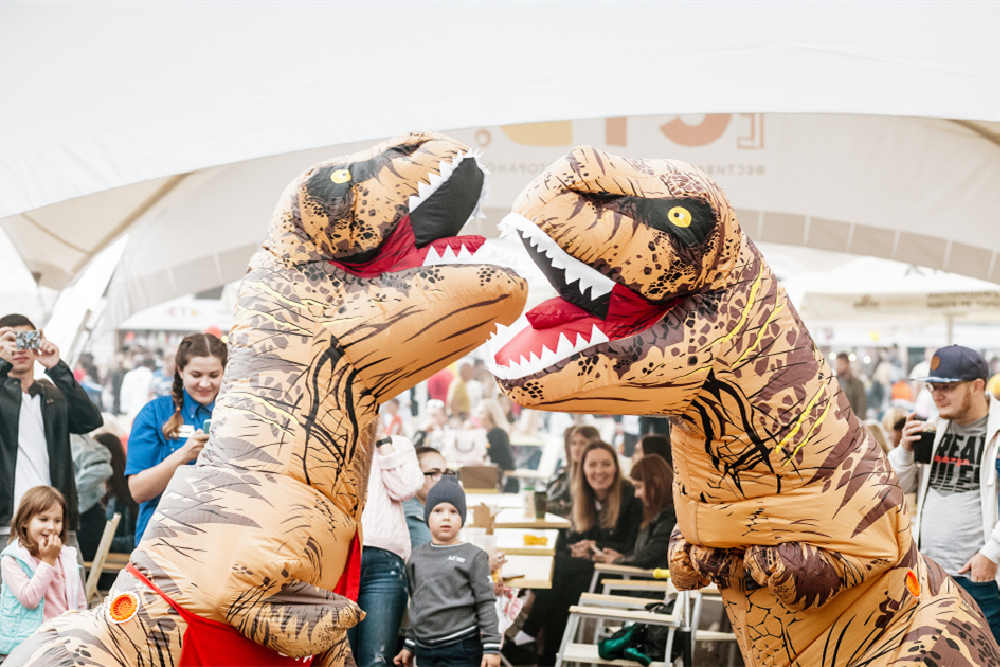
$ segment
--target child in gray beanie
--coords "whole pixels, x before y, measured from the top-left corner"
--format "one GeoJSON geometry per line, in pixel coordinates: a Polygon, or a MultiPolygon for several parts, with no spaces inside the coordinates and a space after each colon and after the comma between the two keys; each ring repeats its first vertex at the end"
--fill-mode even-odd
{"type": "Polygon", "coordinates": [[[428,492],[424,510],[425,522],[429,523],[429,517],[434,507],[443,502],[450,503],[457,511],[463,526],[467,512],[465,492],[453,475],[443,475],[439,481],[428,492]]]}
{"type": "Polygon", "coordinates": [[[436,665],[467,665],[471,667],[500,667],[500,637],[488,556],[484,550],[459,540],[459,531],[464,523],[466,512],[465,493],[453,476],[445,475],[428,493],[425,508],[425,516],[432,538],[431,543],[415,548],[407,565],[410,594],[410,627],[404,640],[404,647],[394,659],[395,665],[411,667],[414,654],[421,667],[432,667],[436,665]]]}

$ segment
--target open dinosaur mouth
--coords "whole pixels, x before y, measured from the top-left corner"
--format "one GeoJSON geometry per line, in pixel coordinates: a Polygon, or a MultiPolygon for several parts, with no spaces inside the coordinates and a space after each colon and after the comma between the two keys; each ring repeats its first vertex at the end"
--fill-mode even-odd
{"type": "Polygon", "coordinates": [[[541,372],[550,366],[562,365],[586,350],[605,343],[633,336],[661,320],[679,299],[665,303],[651,303],[634,291],[618,283],[567,253],[532,221],[516,213],[511,213],[500,223],[501,235],[517,234],[528,252],[560,296],[549,300],[528,311],[508,327],[498,324],[498,331],[489,341],[488,368],[493,375],[502,380],[521,379],[541,372]]]}
{"type": "Polygon", "coordinates": [[[449,161],[440,161],[436,172],[431,169],[424,180],[418,181],[418,193],[409,197],[409,212],[400,219],[392,233],[386,238],[374,256],[363,261],[330,261],[351,273],[365,278],[383,273],[400,271],[416,267],[447,264],[478,263],[474,256],[483,246],[485,238],[477,235],[455,236],[468,222],[480,214],[480,207],[486,193],[485,184],[486,172],[475,155],[460,152],[449,161]]]}

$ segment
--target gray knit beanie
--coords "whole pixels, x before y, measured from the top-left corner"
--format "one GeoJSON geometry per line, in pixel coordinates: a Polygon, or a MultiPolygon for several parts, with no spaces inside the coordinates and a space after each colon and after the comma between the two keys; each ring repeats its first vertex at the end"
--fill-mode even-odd
{"type": "Polygon", "coordinates": [[[425,522],[427,521],[431,512],[435,506],[443,502],[451,503],[458,511],[464,527],[467,509],[465,493],[453,475],[443,475],[439,481],[428,491],[424,509],[425,522]]]}

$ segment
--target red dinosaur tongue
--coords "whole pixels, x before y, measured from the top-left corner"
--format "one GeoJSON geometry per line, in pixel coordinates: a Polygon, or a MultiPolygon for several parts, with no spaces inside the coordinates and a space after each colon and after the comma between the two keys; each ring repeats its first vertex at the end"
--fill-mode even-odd
{"type": "Polygon", "coordinates": [[[674,300],[666,304],[653,304],[638,294],[617,283],[612,291],[607,318],[602,320],[581,308],[558,297],[546,301],[524,314],[530,325],[521,331],[495,354],[495,362],[507,366],[511,361],[530,360],[532,356],[542,359],[545,349],[556,351],[568,345],[578,347],[583,343],[592,345],[609,340],[618,340],[632,336],[651,326],[661,319],[679,299],[674,300]]]}
{"type": "Polygon", "coordinates": [[[350,273],[363,277],[370,277],[384,273],[400,271],[422,265],[432,247],[440,256],[445,256],[449,248],[456,256],[464,249],[470,254],[474,253],[486,242],[483,236],[458,236],[436,239],[423,248],[417,249],[409,215],[401,219],[393,233],[386,239],[377,256],[367,262],[355,264],[345,264],[331,259],[330,263],[338,266],[350,273]]]}

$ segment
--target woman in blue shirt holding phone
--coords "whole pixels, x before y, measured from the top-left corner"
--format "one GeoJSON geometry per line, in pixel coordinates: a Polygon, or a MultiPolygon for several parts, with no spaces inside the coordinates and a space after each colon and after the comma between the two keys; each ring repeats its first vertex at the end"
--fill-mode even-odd
{"type": "Polygon", "coordinates": [[[129,438],[125,472],[130,493],[139,506],[134,544],[139,543],[163,491],[179,466],[194,463],[208,439],[207,423],[210,419],[228,357],[226,345],[212,334],[200,333],[185,337],[178,347],[171,395],[150,400],[135,418],[129,438]]]}

